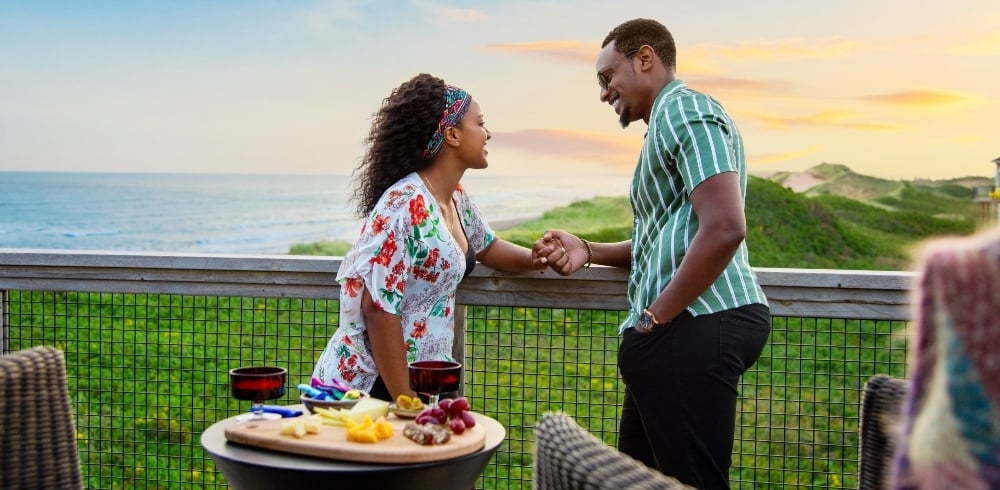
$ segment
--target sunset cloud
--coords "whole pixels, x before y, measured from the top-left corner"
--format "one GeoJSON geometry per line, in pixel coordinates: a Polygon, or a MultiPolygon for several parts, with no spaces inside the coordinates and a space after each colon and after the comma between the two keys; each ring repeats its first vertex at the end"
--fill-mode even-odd
{"type": "Polygon", "coordinates": [[[803,150],[792,152],[774,153],[751,155],[748,160],[754,164],[769,164],[783,162],[800,158],[816,154],[823,150],[823,147],[819,146],[811,146],[803,150]]]}
{"type": "MultiPolygon", "coordinates": [[[[650,1],[584,2],[490,2],[341,0],[210,2],[158,2],[155,10],[143,2],[112,0],[114,15],[81,15],[81,9],[49,7],[47,2],[5,2],[0,15],[0,45],[18,47],[0,53],[0,129],[0,170],[45,170],[256,173],[351,173],[363,151],[369,118],[396,85],[422,71],[458,81],[490,101],[491,127],[507,130],[489,142],[499,162],[512,152],[516,160],[493,169],[510,175],[560,175],[566,167],[598,160],[588,171],[631,174],[642,134],[648,128],[640,121],[620,132],[607,104],[599,104],[594,75],[600,45],[618,13],[650,9],[650,1]]],[[[801,166],[822,158],[835,158],[861,173],[894,178],[944,178],[983,171],[983,161],[1000,156],[996,133],[1000,95],[995,66],[1000,59],[1000,1],[975,0],[975,8],[945,8],[929,2],[887,0],[876,2],[827,2],[821,8],[802,2],[766,2],[751,8],[720,8],[716,2],[693,2],[672,10],[666,25],[678,36],[677,76],[692,88],[716,97],[737,120],[750,151],[767,171],[801,166]],[[815,146],[824,148],[819,154],[797,157],[815,146]]]]}
{"type": "MultiPolygon", "coordinates": [[[[545,41],[525,43],[499,44],[484,45],[480,48],[487,51],[534,56],[563,62],[582,63],[591,66],[595,63],[600,51],[599,43],[588,41],[560,40],[562,41],[545,41]]],[[[678,58],[678,72],[685,76],[700,75],[717,75],[721,72],[704,53],[692,52],[678,58]]]]}
{"type": "Polygon", "coordinates": [[[740,116],[757,122],[770,129],[785,130],[794,127],[834,127],[875,131],[892,131],[905,129],[899,126],[853,121],[849,120],[853,114],[849,112],[830,110],[808,115],[795,117],[753,113],[742,113],[740,116]]]}
{"type": "Polygon", "coordinates": [[[979,38],[971,41],[952,45],[945,49],[945,52],[953,55],[974,56],[995,56],[1000,55],[1000,33],[995,32],[983,35],[979,38]]]}
{"type": "Polygon", "coordinates": [[[502,146],[530,153],[597,163],[604,163],[617,169],[628,169],[634,167],[642,141],[641,137],[562,129],[529,129],[529,130],[506,132],[494,132],[490,145],[502,146]]]}
{"type": "Polygon", "coordinates": [[[566,41],[549,41],[540,42],[509,44],[498,44],[486,45],[481,48],[490,51],[518,54],[527,54],[567,62],[582,62],[590,64],[594,63],[600,51],[599,47],[594,42],[566,41]]]}
{"type": "MultiPolygon", "coordinates": [[[[714,60],[720,59],[735,61],[789,61],[803,59],[823,59],[847,57],[862,49],[871,49],[873,45],[851,40],[836,39],[821,41],[808,46],[802,40],[783,40],[756,42],[742,42],[735,45],[702,45],[690,47],[678,55],[678,72],[687,75],[718,75],[721,71],[714,60]]],[[[483,49],[493,51],[537,55],[567,61],[594,63],[600,50],[599,46],[596,42],[564,40],[527,43],[499,44],[485,45],[483,49]]]]}
{"type": "Polygon", "coordinates": [[[820,59],[843,58],[847,57],[862,49],[869,50],[875,46],[855,40],[839,39],[830,39],[808,44],[799,39],[781,40],[750,42],[740,42],[735,45],[704,45],[692,47],[691,52],[698,56],[707,58],[716,57],[737,61],[787,61],[807,59],[820,59]]]}
{"type": "Polygon", "coordinates": [[[718,76],[695,76],[683,79],[689,86],[700,91],[709,93],[724,92],[740,92],[771,95],[786,95],[795,88],[797,83],[785,80],[759,80],[718,76]]]}
{"type": "Polygon", "coordinates": [[[952,92],[928,90],[910,90],[890,93],[855,97],[858,99],[877,102],[898,107],[925,108],[957,105],[974,101],[974,97],[952,92]]]}
{"type": "Polygon", "coordinates": [[[959,143],[981,143],[989,140],[983,135],[963,135],[961,136],[957,136],[951,139],[952,142],[959,143]]]}

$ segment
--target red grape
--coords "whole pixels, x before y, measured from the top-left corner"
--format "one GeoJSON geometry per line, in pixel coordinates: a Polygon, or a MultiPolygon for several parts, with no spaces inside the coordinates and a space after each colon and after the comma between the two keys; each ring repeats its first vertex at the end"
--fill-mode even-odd
{"type": "Polygon", "coordinates": [[[456,415],[459,413],[470,410],[470,405],[467,399],[463,397],[452,400],[450,407],[450,414],[456,415]]]}
{"type": "Polygon", "coordinates": [[[472,428],[477,424],[470,412],[470,404],[466,398],[462,397],[453,399],[446,399],[439,401],[437,405],[427,407],[421,412],[417,416],[414,422],[420,425],[428,425],[439,426],[444,430],[449,430],[454,434],[459,435],[472,428]]]}
{"type": "Polygon", "coordinates": [[[416,424],[427,425],[425,424],[438,425],[442,424],[440,419],[431,414],[421,413],[415,420],[416,424]]]}
{"type": "Polygon", "coordinates": [[[449,423],[449,427],[452,432],[457,435],[461,435],[465,430],[466,426],[461,417],[457,418],[452,418],[449,423]]]}

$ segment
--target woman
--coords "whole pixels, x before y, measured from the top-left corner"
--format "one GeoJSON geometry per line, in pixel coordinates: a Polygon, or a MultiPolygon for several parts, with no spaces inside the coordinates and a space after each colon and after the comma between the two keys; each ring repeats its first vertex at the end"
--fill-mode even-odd
{"type": "Polygon", "coordinates": [[[408,383],[408,363],[417,360],[453,360],[455,292],[459,283],[473,268],[477,260],[503,271],[522,272],[546,266],[533,266],[530,250],[497,238],[459,183],[467,169],[484,169],[488,166],[486,142],[491,138],[478,103],[464,91],[428,74],[420,74],[394,89],[373,118],[364,156],[355,173],[359,176],[354,193],[359,217],[367,217],[358,240],[343,260],[336,279],[341,283],[340,324],[314,368],[313,381],[329,385],[339,381],[381,399],[394,400],[401,394],[415,396],[408,383]]]}

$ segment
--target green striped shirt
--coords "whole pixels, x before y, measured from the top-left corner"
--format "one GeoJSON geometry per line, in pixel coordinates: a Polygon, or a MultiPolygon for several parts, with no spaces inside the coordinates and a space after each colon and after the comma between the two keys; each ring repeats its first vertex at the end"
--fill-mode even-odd
{"type": "MultiPolygon", "coordinates": [[[[645,139],[633,178],[630,195],[634,216],[628,298],[630,313],[621,326],[620,331],[634,326],[643,309],[653,302],[674,276],[698,229],[698,221],[690,200],[690,193],[705,179],[724,172],[738,172],[741,192],[745,202],[747,175],[742,139],[734,123],[721,105],[712,97],[690,89],[681,80],[674,80],[663,89],[654,102],[645,139]]],[[[718,312],[754,303],[768,304],[749,264],[747,248],[744,241],[724,271],[710,288],[685,309],[694,316],[718,312]]]]}

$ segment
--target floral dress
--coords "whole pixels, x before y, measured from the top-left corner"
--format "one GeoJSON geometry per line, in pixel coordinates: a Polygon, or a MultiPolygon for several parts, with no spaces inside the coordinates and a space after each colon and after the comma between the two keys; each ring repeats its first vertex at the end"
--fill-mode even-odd
{"type": "MultiPolygon", "coordinates": [[[[370,391],[379,373],[372,355],[362,308],[362,288],[366,288],[379,308],[400,317],[408,363],[418,360],[453,360],[454,326],[453,316],[456,290],[466,271],[466,256],[449,233],[440,209],[430,192],[416,173],[411,173],[393,185],[383,194],[363,226],[359,238],[342,262],[337,278],[341,285],[339,326],[327,344],[314,369],[313,378],[325,384],[336,378],[355,389],[370,391]]],[[[495,234],[459,184],[453,195],[470,248],[477,254],[494,242],[495,234]]]]}

